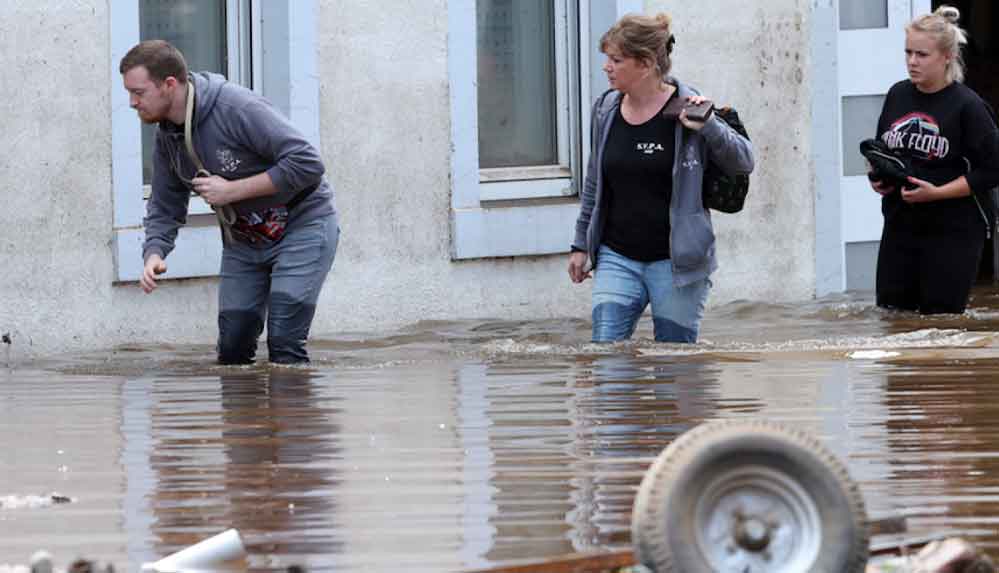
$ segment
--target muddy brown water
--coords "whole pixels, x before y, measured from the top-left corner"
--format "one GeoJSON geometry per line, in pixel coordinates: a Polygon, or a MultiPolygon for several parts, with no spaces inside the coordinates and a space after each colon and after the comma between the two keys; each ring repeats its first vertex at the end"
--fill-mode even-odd
{"type": "Polygon", "coordinates": [[[344,335],[311,343],[315,362],[309,369],[215,367],[211,346],[184,347],[143,344],[31,364],[0,360],[0,563],[25,562],[38,547],[50,550],[61,564],[79,555],[112,561],[126,571],[233,526],[245,536],[253,570],[268,571],[299,563],[312,571],[456,571],[575,552],[628,548],[631,501],[647,465],[675,436],[705,419],[766,417],[810,430],[845,460],[872,512],[907,515],[912,534],[963,534],[999,554],[999,290],[980,287],[966,315],[927,318],[877,310],[863,294],[792,305],[734,303],[714,309],[704,321],[701,343],[692,346],[655,344],[646,317],[634,343],[591,346],[586,320],[424,322],[393,333],[344,335]],[[52,492],[71,497],[71,504],[46,504],[52,492]]]}

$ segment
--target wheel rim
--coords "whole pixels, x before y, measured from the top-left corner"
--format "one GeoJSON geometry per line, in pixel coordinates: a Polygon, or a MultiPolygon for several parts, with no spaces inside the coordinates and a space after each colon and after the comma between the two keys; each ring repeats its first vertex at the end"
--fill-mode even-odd
{"type": "Polygon", "coordinates": [[[784,474],[762,466],[750,466],[726,470],[712,477],[696,505],[694,517],[695,534],[698,547],[712,569],[721,572],[736,571],[740,573],[771,572],[797,572],[809,570],[818,555],[821,542],[821,522],[817,505],[800,483],[784,474]]]}

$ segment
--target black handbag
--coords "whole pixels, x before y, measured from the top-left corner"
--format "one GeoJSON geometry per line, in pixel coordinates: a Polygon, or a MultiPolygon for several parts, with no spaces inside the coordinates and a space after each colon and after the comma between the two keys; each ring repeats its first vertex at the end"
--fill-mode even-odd
{"type": "MultiPolygon", "coordinates": [[[[710,160],[703,175],[702,202],[705,208],[728,213],[735,213],[742,210],[749,190],[749,174],[728,175],[710,160]]],[[[738,133],[749,140],[748,134],[736,111],[732,107],[714,108],[715,114],[738,133]]]]}

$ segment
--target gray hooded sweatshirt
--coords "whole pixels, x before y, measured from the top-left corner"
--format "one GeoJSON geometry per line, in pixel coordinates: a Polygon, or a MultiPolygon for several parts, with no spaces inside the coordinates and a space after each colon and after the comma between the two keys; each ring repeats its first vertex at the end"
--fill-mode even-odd
{"type": "MultiPolygon", "coordinates": [[[[755,168],[751,144],[713,113],[700,131],[687,130],[680,122],[676,122],[674,163],[672,172],[673,188],[669,207],[671,263],[675,286],[685,286],[709,276],[718,266],[715,255],[715,239],[709,211],[702,205],[702,181],[705,168],[709,159],[729,175],[750,173],[755,168]]],[[[591,112],[591,149],[581,200],[580,214],[577,220],[573,248],[588,253],[591,266],[595,268],[605,222],[603,169],[602,165],[604,148],[623,94],[611,89],[597,100],[591,112]]],[[[696,90],[670,77],[668,82],[677,86],[677,97],[683,98],[699,94],[696,90]]]]}
{"type": "MultiPolygon", "coordinates": [[[[195,105],[192,135],[195,151],[208,171],[229,180],[241,179],[266,172],[278,191],[275,195],[255,198],[231,204],[238,215],[286,204],[304,190],[309,194],[289,212],[288,229],[335,212],[332,189],[324,176],[325,168],[317,151],[286,118],[263,97],[214,73],[192,73],[188,80],[195,89],[195,105]]],[[[153,158],[152,194],[147,204],[143,260],[154,252],[165,258],[173,249],[179,227],[185,225],[191,189],[186,182],[193,178],[197,170],[186,151],[183,127],[164,120],[157,129],[153,158]]]]}

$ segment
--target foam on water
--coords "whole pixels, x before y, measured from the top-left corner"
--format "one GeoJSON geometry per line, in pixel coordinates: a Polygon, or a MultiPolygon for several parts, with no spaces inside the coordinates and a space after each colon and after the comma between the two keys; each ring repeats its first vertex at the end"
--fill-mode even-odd
{"type": "Polygon", "coordinates": [[[682,344],[660,343],[646,339],[610,344],[596,344],[564,345],[523,341],[507,338],[490,341],[482,344],[482,352],[491,356],[507,354],[514,355],[560,356],[613,354],[630,351],[642,355],[656,356],[665,355],[689,355],[709,353],[774,353],[785,352],[900,349],[905,348],[962,348],[990,346],[996,339],[996,332],[971,332],[955,329],[924,328],[916,331],[880,336],[845,336],[766,342],[739,342],[715,343],[709,340],[704,340],[696,344],[682,344]]]}
{"type": "Polygon", "coordinates": [[[890,358],[900,356],[900,352],[879,350],[865,350],[861,351],[855,351],[848,354],[847,356],[852,359],[865,360],[874,360],[882,358],[890,358]]]}

